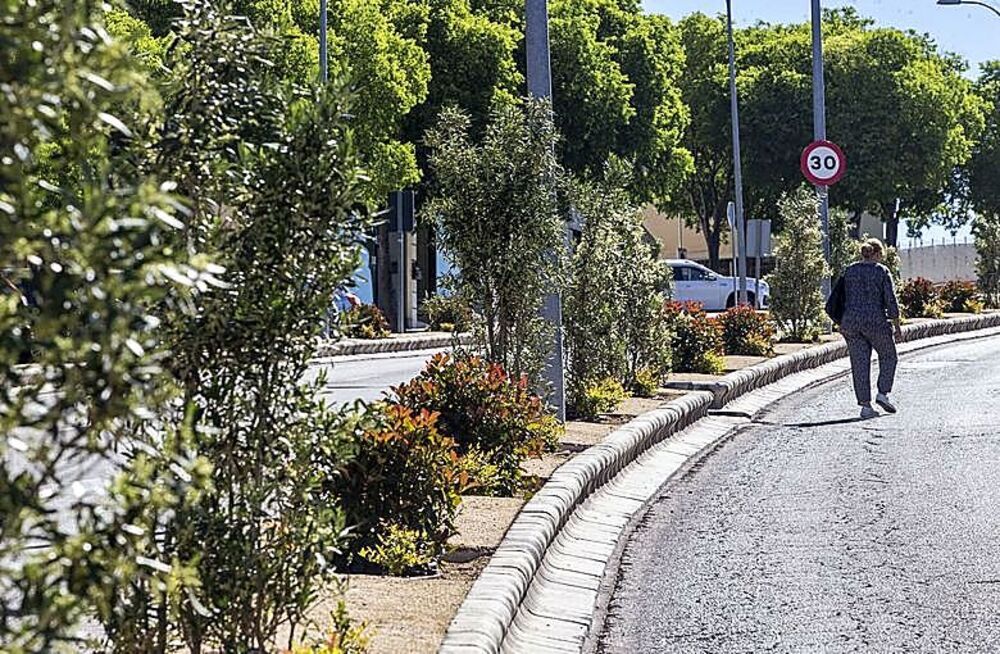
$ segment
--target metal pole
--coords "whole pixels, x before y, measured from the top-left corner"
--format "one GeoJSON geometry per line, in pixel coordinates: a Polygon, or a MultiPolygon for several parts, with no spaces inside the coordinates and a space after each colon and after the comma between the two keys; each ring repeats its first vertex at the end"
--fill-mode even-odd
{"type": "MultiPolygon", "coordinates": [[[[812,0],[813,71],[814,136],[816,140],[827,140],[826,119],[825,83],[822,38],[822,17],[821,0],[812,0]]],[[[828,187],[818,185],[816,188],[820,203],[820,212],[824,259],[829,267],[831,250],[829,234],[829,204],[828,187]]],[[[823,276],[822,291],[824,299],[829,297],[831,289],[831,279],[827,276],[823,276]]]]}
{"type": "Polygon", "coordinates": [[[320,55],[320,78],[323,83],[328,82],[328,56],[327,37],[328,0],[320,0],[320,16],[319,39],[320,55]]]}
{"type": "MultiPolygon", "coordinates": [[[[551,99],[552,93],[547,0],[526,0],[526,60],[527,84],[529,97],[551,99]]],[[[563,333],[561,296],[557,289],[545,296],[542,311],[543,318],[553,327],[554,339],[546,367],[546,376],[550,392],[549,400],[559,421],[565,422],[566,416],[565,385],[563,351],[563,333]]],[[[564,232],[564,246],[568,246],[570,239],[568,224],[564,232]]]]}
{"type": "Polygon", "coordinates": [[[740,305],[745,305],[747,301],[746,258],[745,243],[743,194],[738,102],[736,80],[735,53],[732,16],[731,0],[727,0],[727,12],[731,113],[733,149],[736,216],[736,242],[740,283],[738,301],[740,305]]]}

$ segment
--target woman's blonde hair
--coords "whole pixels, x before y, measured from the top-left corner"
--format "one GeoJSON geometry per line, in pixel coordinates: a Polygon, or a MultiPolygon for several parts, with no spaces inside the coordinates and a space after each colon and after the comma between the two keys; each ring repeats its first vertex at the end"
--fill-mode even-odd
{"type": "Polygon", "coordinates": [[[885,247],[881,241],[875,238],[870,238],[862,243],[861,248],[861,255],[866,260],[871,260],[877,258],[884,258],[885,254],[885,247]]]}

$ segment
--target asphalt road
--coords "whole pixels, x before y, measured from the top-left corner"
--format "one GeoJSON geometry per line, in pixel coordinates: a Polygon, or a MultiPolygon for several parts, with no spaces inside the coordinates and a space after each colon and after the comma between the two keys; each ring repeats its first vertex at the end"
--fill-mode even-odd
{"type": "Polygon", "coordinates": [[[667,485],[627,545],[599,650],[609,653],[850,652],[1000,652],[1000,349],[1000,338],[919,353],[901,360],[896,398],[902,413],[865,422],[838,422],[856,415],[849,379],[842,379],[785,399],[709,456],[684,477],[667,485]]]}
{"type": "Polygon", "coordinates": [[[332,357],[312,364],[302,380],[311,383],[321,372],[325,372],[326,379],[320,395],[329,402],[336,404],[349,403],[359,399],[369,401],[381,399],[384,393],[392,387],[408,381],[420,373],[429,359],[442,350],[424,350],[411,352],[332,357]]]}

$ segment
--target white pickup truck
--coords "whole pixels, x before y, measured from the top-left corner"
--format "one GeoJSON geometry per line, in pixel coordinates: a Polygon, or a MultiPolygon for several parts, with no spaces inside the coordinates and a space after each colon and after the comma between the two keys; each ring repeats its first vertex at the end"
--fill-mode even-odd
{"type": "MultiPolygon", "coordinates": [[[[693,301],[701,303],[707,311],[722,311],[736,305],[739,282],[738,278],[721,276],[704,266],[690,260],[666,260],[665,264],[672,268],[674,284],[673,299],[679,301],[693,301]]],[[[759,287],[756,279],[747,277],[747,298],[750,305],[758,309],[767,309],[770,304],[770,289],[766,282],[760,280],[759,287]]]]}

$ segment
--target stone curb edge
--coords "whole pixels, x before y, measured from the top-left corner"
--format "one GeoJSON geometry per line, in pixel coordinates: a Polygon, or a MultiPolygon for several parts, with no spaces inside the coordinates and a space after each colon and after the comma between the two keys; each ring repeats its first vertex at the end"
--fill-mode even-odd
{"type": "Polygon", "coordinates": [[[404,352],[437,349],[444,349],[457,345],[469,345],[472,341],[470,334],[433,334],[431,335],[368,340],[360,339],[345,339],[332,344],[322,344],[317,348],[314,358],[321,358],[339,356],[404,352]]]}
{"type": "MultiPolygon", "coordinates": [[[[782,356],[733,373],[635,419],[615,431],[600,444],[587,450],[560,467],[537,494],[522,509],[489,562],[472,587],[451,623],[439,650],[439,654],[498,654],[508,631],[548,550],[576,507],[652,446],[741,396],[792,374],[821,366],[846,356],[846,345],[840,341],[782,356]]],[[[955,319],[929,321],[904,327],[904,342],[946,335],[1000,327],[1000,312],[955,319]]]]}

